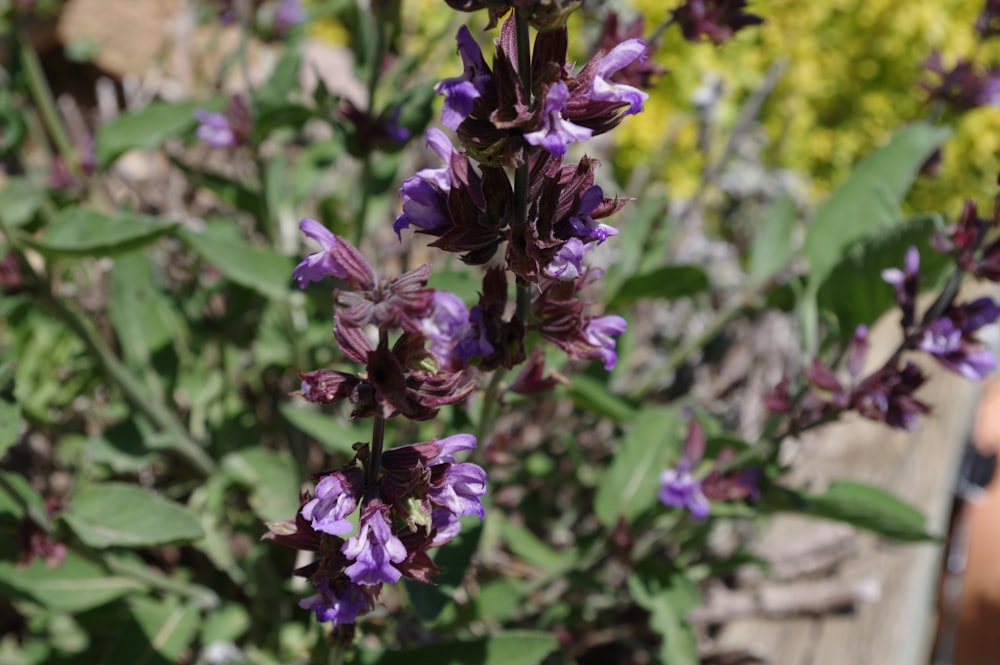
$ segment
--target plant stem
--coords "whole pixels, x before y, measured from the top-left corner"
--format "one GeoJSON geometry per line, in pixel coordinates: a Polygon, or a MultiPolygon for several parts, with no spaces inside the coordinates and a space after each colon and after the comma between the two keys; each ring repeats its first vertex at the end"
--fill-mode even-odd
{"type": "Polygon", "coordinates": [[[50,293],[45,293],[41,298],[53,314],[76,334],[95,358],[107,377],[119,388],[128,403],[157,427],[174,435],[173,449],[188,461],[202,474],[208,476],[215,470],[215,463],[199,444],[188,434],[184,425],[170,410],[147,394],[138,380],[115,355],[93,327],[63,301],[50,293]]]}
{"type": "Polygon", "coordinates": [[[503,378],[506,373],[505,368],[498,368],[493,374],[490,381],[483,395],[483,402],[481,407],[479,420],[476,429],[476,437],[477,441],[482,442],[485,437],[495,415],[496,411],[495,407],[499,402],[499,389],[503,378]]]}
{"type": "Polygon", "coordinates": [[[83,174],[78,155],[63,125],[58,113],[39,58],[24,35],[19,31],[15,37],[19,57],[29,90],[41,114],[44,123],[66,167],[75,178],[82,178],[83,174]]]}
{"type": "MultiPolygon", "coordinates": [[[[376,19],[374,23],[375,43],[373,49],[371,67],[367,81],[368,95],[366,112],[367,126],[371,127],[375,117],[375,110],[376,92],[381,74],[381,67],[385,38],[381,22],[376,19]]],[[[361,187],[360,202],[355,233],[355,246],[360,247],[363,238],[372,192],[372,156],[373,148],[369,146],[363,146],[364,154],[362,160],[361,187]]]]}
{"type": "MultiPolygon", "coordinates": [[[[373,421],[373,428],[370,452],[370,462],[367,468],[366,484],[371,485],[377,480],[380,469],[382,455],[384,446],[385,424],[385,419],[382,415],[380,409],[377,404],[373,421]]],[[[385,330],[379,330],[379,349],[388,351],[388,332],[385,330]]]]}

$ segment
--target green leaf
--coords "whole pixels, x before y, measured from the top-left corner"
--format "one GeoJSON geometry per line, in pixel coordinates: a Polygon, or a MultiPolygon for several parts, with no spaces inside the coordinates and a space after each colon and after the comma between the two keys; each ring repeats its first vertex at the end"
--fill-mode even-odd
{"type": "Polygon", "coordinates": [[[303,406],[297,406],[298,402],[291,401],[280,404],[279,411],[293,426],[322,444],[325,450],[332,453],[341,453],[353,456],[354,452],[353,443],[370,439],[370,432],[355,424],[348,424],[328,414],[303,406]]]}
{"type": "Polygon", "coordinates": [[[216,642],[234,642],[251,627],[251,618],[249,613],[242,604],[234,603],[228,603],[208,614],[201,630],[201,643],[206,646],[216,642]]]}
{"type": "Polygon", "coordinates": [[[21,227],[31,221],[40,206],[40,198],[37,190],[27,178],[20,176],[8,177],[4,187],[0,191],[0,216],[3,220],[5,225],[12,228],[21,227]]]}
{"type": "Polygon", "coordinates": [[[250,505],[257,517],[264,521],[276,521],[293,518],[299,508],[299,491],[301,484],[300,472],[290,454],[261,448],[254,448],[227,455],[223,460],[222,469],[235,481],[250,491],[249,499],[250,505]]]}
{"type": "Polygon", "coordinates": [[[94,608],[120,597],[147,588],[142,583],[130,578],[110,575],[104,568],[81,557],[70,551],[59,567],[51,568],[40,558],[23,568],[6,561],[0,562],[0,589],[5,589],[22,597],[27,597],[53,611],[78,612],[94,608]]]}
{"type": "Polygon", "coordinates": [[[849,176],[821,206],[807,231],[803,250],[809,262],[809,274],[806,291],[802,297],[800,311],[805,349],[814,354],[818,346],[818,312],[816,294],[840,260],[845,249],[856,242],[896,223],[901,219],[900,204],[923,163],[944,141],[951,132],[947,127],[936,127],[927,123],[914,123],[899,130],[887,145],[870,153],[854,168],[849,176]]]}
{"type": "Polygon", "coordinates": [[[24,476],[10,472],[0,471],[0,525],[11,527],[16,526],[27,513],[32,512],[45,515],[44,501],[41,495],[24,476]]]}
{"type": "Polygon", "coordinates": [[[133,597],[128,600],[129,617],[117,632],[117,637],[102,661],[106,665],[167,665],[180,662],[181,657],[194,641],[200,621],[199,613],[194,607],[181,604],[175,599],[158,600],[146,597],[133,597]]]}
{"type": "Polygon", "coordinates": [[[872,237],[850,247],[819,290],[818,301],[821,307],[834,313],[838,320],[842,339],[850,338],[858,324],[870,324],[896,305],[894,289],[882,280],[881,273],[886,268],[902,266],[907,248],[917,246],[921,256],[921,291],[939,288],[941,280],[953,265],[952,258],[930,248],[930,238],[936,227],[935,217],[924,216],[884,230],[872,237]]]}
{"type": "Polygon", "coordinates": [[[266,297],[281,300],[287,299],[289,295],[289,285],[294,264],[291,258],[268,249],[253,246],[244,240],[235,236],[227,236],[212,230],[196,231],[185,229],[179,229],[177,235],[188,247],[200,255],[229,279],[266,297]]]}
{"type": "Polygon", "coordinates": [[[849,176],[821,206],[807,232],[804,247],[809,263],[810,281],[818,285],[824,282],[839,260],[843,250],[858,240],[897,222],[900,217],[898,207],[924,162],[948,137],[951,130],[946,127],[936,127],[927,123],[914,123],[899,130],[887,145],[871,152],[854,168],[849,176]]]}
{"type": "Polygon", "coordinates": [[[500,532],[503,540],[511,551],[521,559],[547,573],[552,574],[568,570],[574,564],[578,557],[576,551],[561,552],[557,551],[536,537],[530,530],[525,527],[506,520],[500,520],[500,532]]]}
{"type": "Polygon", "coordinates": [[[518,615],[525,603],[524,593],[518,585],[513,580],[505,578],[499,578],[483,585],[473,599],[477,618],[489,619],[501,623],[513,618],[518,615]]]}
{"type": "Polygon", "coordinates": [[[668,199],[661,195],[649,195],[629,205],[627,212],[628,216],[628,233],[619,234],[615,239],[615,246],[618,253],[618,259],[608,266],[602,281],[608,294],[617,293],[626,279],[648,265],[654,254],[656,263],[649,267],[654,267],[662,262],[663,246],[661,242],[657,242],[657,226],[669,231],[670,225],[662,222],[667,217],[668,199]]]}
{"type": "Polygon", "coordinates": [[[834,482],[823,494],[802,496],[802,502],[798,504],[803,513],[848,523],[857,527],[869,530],[894,540],[909,541],[938,540],[937,536],[929,534],[926,530],[924,515],[916,508],[883,489],[866,483],[851,481],[834,482]]]}
{"type": "Polygon", "coordinates": [[[605,382],[594,378],[586,374],[578,374],[573,377],[568,393],[573,402],[581,408],[609,418],[617,422],[627,422],[634,418],[636,413],[636,407],[622,397],[612,392],[605,382]]]}
{"type": "Polygon", "coordinates": [[[791,245],[791,236],[797,213],[795,204],[791,197],[786,194],[779,197],[773,204],[754,235],[749,254],[747,277],[750,285],[759,285],[787,266],[792,256],[791,245]]]}
{"type": "Polygon", "coordinates": [[[8,363],[0,365],[0,459],[4,456],[7,450],[16,443],[20,432],[21,424],[21,414],[20,407],[14,395],[14,373],[8,363]]]}
{"type": "Polygon", "coordinates": [[[648,408],[638,412],[631,429],[617,448],[609,469],[599,484],[595,500],[595,513],[601,523],[608,528],[614,527],[620,515],[630,522],[655,503],[659,476],[672,458],[676,457],[681,445],[683,421],[674,408],[648,408]]]}
{"type": "Polygon", "coordinates": [[[81,540],[89,546],[99,548],[117,546],[143,547],[199,539],[204,535],[196,519],[181,505],[133,485],[122,483],[106,483],[87,486],[75,495],[62,516],[81,540]]]}
{"type": "Polygon", "coordinates": [[[558,643],[553,635],[535,631],[511,631],[471,641],[441,643],[402,651],[384,653],[374,658],[364,658],[365,665],[535,665],[557,649],[558,643]]]}
{"type": "Polygon", "coordinates": [[[696,586],[680,572],[647,564],[642,566],[630,575],[627,582],[633,600],[650,613],[649,624],[662,638],[658,660],[664,665],[698,665],[697,636],[685,619],[685,614],[700,602],[700,594],[696,586]]]}
{"type": "Polygon", "coordinates": [[[60,210],[52,220],[42,240],[26,239],[28,243],[45,255],[56,257],[63,256],[105,256],[129,252],[147,245],[178,225],[175,221],[128,212],[119,211],[104,213],[80,205],[60,210]]]}
{"type": "Polygon", "coordinates": [[[144,366],[148,364],[153,353],[172,341],[179,333],[181,325],[173,307],[154,282],[148,258],[140,253],[132,253],[116,258],[110,274],[110,297],[108,305],[108,314],[124,355],[136,366],[144,366]]]}
{"type": "Polygon", "coordinates": [[[178,135],[191,133],[197,123],[194,114],[198,108],[219,106],[218,102],[210,102],[186,100],[172,103],[155,102],[140,110],[124,114],[101,125],[97,130],[95,142],[95,154],[100,167],[105,168],[126,151],[133,149],[148,149],[160,147],[167,139],[178,135]]]}
{"type": "MultiPolygon", "coordinates": [[[[443,570],[434,580],[435,585],[431,585],[405,580],[407,593],[417,613],[423,621],[429,624],[435,621],[446,606],[453,598],[455,590],[461,586],[473,556],[477,550],[482,532],[482,524],[477,522],[471,526],[464,524],[459,536],[437,550],[434,556],[434,563],[443,570]]],[[[467,518],[463,522],[472,521],[467,518]]]]}
{"type": "Polygon", "coordinates": [[[649,272],[632,276],[624,280],[620,288],[607,304],[607,308],[612,310],[624,307],[642,298],[653,298],[667,300],[673,300],[684,297],[691,297],[708,289],[709,283],[707,275],[700,267],[692,265],[670,265],[660,267],[649,272]]]}

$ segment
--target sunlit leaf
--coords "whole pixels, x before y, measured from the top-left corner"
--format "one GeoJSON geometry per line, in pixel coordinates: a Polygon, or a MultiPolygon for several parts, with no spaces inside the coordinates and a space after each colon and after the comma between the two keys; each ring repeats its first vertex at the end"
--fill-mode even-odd
{"type": "Polygon", "coordinates": [[[92,547],[129,546],[150,546],[198,539],[204,534],[195,517],[179,504],[147,491],[136,485],[121,483],[105,483],[86,486],[73,497],[62,516],[81,540],[92,547]]]}

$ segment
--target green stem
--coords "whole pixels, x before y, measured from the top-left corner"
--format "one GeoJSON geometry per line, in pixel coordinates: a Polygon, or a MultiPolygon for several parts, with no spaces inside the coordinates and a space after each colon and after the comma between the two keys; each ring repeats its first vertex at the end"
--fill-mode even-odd
{"type": "Polygon", "coordinates": [[[498,368],[493,374],[490,381],[483,395],[483,402],[481,407],[479,420],[476,429],[476,439],[481,445],[495,417],[496,407],[499,403],[500,386],[506,370],[502,368],[498,368]]]}
{"type": "Polygon", "coordinates": [[[162,404],[151,398],[136,378],[111,350],[93,327],[63,301],[48,292],[41,296],[42,302],[47,305],[51,312],[77,335],[97,361],[106,375],[121,391],[127,402],[137,411],[146,417],[158,428],[174,435],[173,449],[193,465],[198,471],[207,476],[215,470],[215,463],[199,444],[192,439],[179,419],[162,404]]]}
{"type": "MultiPolygon", "coordinates": [[[[385,428],[385,419],[377,405],[373,421],[373,428],[369,462],[367,470],[366,484],[370,485],[376,482],[380,470],[382,453],[384,448],[385,428]]],[[[379,350],[388,352],[388,332],[385,330],[379,330],[379,350]]]]}
{"type": "Polygon", "coordinates": [[[78,155],[63,125],[56,108],[54,100],[43,71],[39,58],[24,35],[18,32],[15,38],[19,57],[29,90],[41,114],[44,123],[66,167],[75,178],[82,178],[83,174],[78,155]]]}
{"type": "MultiPolygon", "coordinates": [[[[367,81],[368,95],[366,113],[367,125],[371,126],[375,119],[376,91],[379,85],[385,38],[380,20],[374,20],[374,27],[375,43],[373,49],[371,67],[367,81]]],[[[360,205],[358,215],[358,222],[355,232],[355,246],[360,247],[364,234],[372,193],[372,154],[373,148],[369,146],[363,146],[364,154],[362,158],[360,205]]]]}

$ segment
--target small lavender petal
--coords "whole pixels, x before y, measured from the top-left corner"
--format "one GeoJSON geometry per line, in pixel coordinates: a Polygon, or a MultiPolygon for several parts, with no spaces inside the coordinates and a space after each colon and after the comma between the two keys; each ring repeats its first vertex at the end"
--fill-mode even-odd
{"type": "Polygon", "coordinates": [[[575,280],[582,272],[582,261],[586,248],[581,239],[573,237],[569,239],[556,253],[552,260],[545,268],[545,273],[556,279],[567,280],[575,280]]]}
{"type": "Polygon", "coordinates": [[[391,533],[390,525],[380,510],[372,510],[362,517],[362,522],[358,534],[347,540],[341,550],[345,557],[355,562],[343,571],[356,583],[362,585],[372,585],[384,582],[392,584],[400,580],[401,572],[390,564],[402,562],[406,556],[406,550],[401,540],[391,533]]]}
{"type": "Polygon", "coordinates": [[[609,315],[592,319],[588,323],[584,331],[584,337],[588,344],[596,348],[605,362],[605,369],[609,371],[613,369],[617,361],[616,348],[616,342],[611,335],[621,335],[627,329],[627,323],[624,318],[614,315],[609,315]]]}
{"type": "Polygon", "coordinates": [[[208,111],[204,109],[197,109],[194,115],[199,124],[195,135],[211,147],[215,148],[234,147],[237,142],[235,134],[226,116],[221,113],[208,111]]]}
{"type": "Polygon", "coordinates": [[[368,608],[368,599],[363,590],[357,584],[346,584],[337,589],[332,589],[327,581],[320,581],[317,585],[318,593],[314,595],[299,601],[299,607],[315,612],[316,620],[323,622],[329,621],[336,625],[353,624],[360,613],[368,608]]]}
{"type": "Polygon", "coordinates": [[[710,513],[710,505],[702,490],[701,483],[691,474],[686,460],[682,460],[677,468],[664,471],[660,478],[661,487],[657,497],[664,505],[688,510],[693,519],[703,519],[710,513]]]}
{"type": "Polygon", "coordinates": [[[565,109],[569,94],[567,86],[561,81],[553,85],[549,90],[544,103],[539,130],[524,134],[524,139],[531,145],[540,146],[555,156],[561,156],[565,154],[569,143],[585,141],[591,137],[594,132],[590,129],[576,125],[563,118],[562,113],[565,109]]]}
{"type": "Polygon", "coordinates": [[[643,111],[644,102],[648,99],[648,94],[634,87],[622,84],[615,84],[609,80],[614,74],[638,59],[644,58],[646,51],[646,44],[640,39],[635,38],[623,42],[610,51],[602,60],[589,94],[590,98],[598,101],[621,102],[628,103],[629,107],[623,114],[629,115],[643,111]]]}

